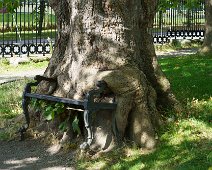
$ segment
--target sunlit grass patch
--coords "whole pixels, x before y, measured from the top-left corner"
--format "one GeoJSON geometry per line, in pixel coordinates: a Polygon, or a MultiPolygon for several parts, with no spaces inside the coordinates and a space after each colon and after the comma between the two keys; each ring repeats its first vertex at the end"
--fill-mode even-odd
{"type": "Polygon", "coordinates": [[[200,121],[197,119],[191,118],[189,119],[185,119],[179,120],[173,124],[168,128],[168,131],[166,128],[166,132],[161,136],[161,140],[166,140],[169,145],[178,145],[185,141],[190,142],[194,141],[198,141],[200,139],[206,139],[211,140],[212,138],[211,133],[212,135],[212,128],[206,123],[200,121]]]}
{"type": "Polygon", "coordinates": [[[183,49],[190,49],[188,48],[192,49],[190,48],[195,49],[200,48],[202,44],[202,42],[197,40],[198,41],[192,41],[186,44],[182,44],[179,40],[176,40],[171,43],[159,44],[155,44],[155,50],[158,51],[171,51],[183,49]]]}
{"type": "Polygon", "coordinates": [[[8,74],[12,73],[16,72],[14,73],[25,71],[36,69],[43,69],[47,67],[48,63],[48,61],[36,62],[30,61],[32,62],[27,63],[23,63],[16,66],[12,65],[10,65],[8,60],[5,57],[4,59],[0,59],[0,74],[8,74]]]}
{"type": "Polygon", "coordinates": [[[4,84],[0,85],[0,140],[8,140],[14,137],[14,134],[17,133],[17,132],[21,125],[23,119],[21,120],[16,119],[12,119],[16,117],[21,114],[23,113],[21,105],[22,99],[22,95],[25,84],[31,80],[27,79],[24,79],[26,80],[21,80],[4,84]]]}
{"type": "Polygon", "coordinates": [[[22,95],[24,87],[29,80],[26,79],[26,80],[17,81],[0,85],[0,120],[3,119],[9,119],[14,117],[22,112],[21,103],[22,99],[22,95]]]}
{"type": "Polygon", "coordinates": [[[193,117],[199,120],[204,121],[204,122],[209,124],[212,125],[212,97],[211,97],[207,100],[201,99],[203,100],[193,99],[192,101],[188,101],[187,103],[186,110],[187,108],[186,114],[185,116],[189,117],[193,117]]]}
{"type": "Polygon", "coordinates": [[[193,55],[189,56],[185,56],[173,58],[168,58],[160,59],[159,61],[162,67],[162,69],[171,82],[172,89],[175,93],[178,99],[182,101],[187,102],[187,99],[191,100],[190,101],[194,98],[199,100],[203,99],[208,100],[212,95],[211,87],[212,81],[212,56],[206,56],[193,55]]]}

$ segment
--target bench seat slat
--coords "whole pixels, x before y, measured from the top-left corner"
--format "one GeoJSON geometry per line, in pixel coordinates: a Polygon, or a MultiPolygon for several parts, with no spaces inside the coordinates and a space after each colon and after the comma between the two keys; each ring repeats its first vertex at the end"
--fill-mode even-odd
{"type": "Polygon", "coordinates": [[[31,93],[26,93],[25,95],[26,97],[35,98],[43,100],[47,100],[56,102],[60,102],[62,103],[76,105],[80,106],[84,106],[84,101],[79,100],[75,100],[67,98],[63,98],[55,96],[51,96],[43,94],[31,93]]]}
{"type": "MultiPolygon", "coordinates": [[[[84,108],[85,102],[81,100],[75,100],[67,98],[63,98],[55,96],[51,96],[43,94],[33,93],[26,93],[25,96],[27,97],[34,98],[38,99],[51,101],[55,102],[59,102],[71,105],[83,106],[84,108]]],[[[104,103],[94,102],[91,107],[94,109],[100,110],[98,109],[114,110],[116,108],[117,104],[115,103],[104,103]]]]}

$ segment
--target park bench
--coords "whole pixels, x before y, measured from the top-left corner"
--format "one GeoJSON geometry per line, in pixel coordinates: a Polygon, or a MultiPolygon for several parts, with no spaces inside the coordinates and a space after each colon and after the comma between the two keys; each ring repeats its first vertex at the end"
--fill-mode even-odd
{"type": "Polygon", "coordinates": [[[107,84],[103,81],[101,81],[97,82],[97,88],[89,91],[85,96],[84,100],[77,100],[66,98],[59,97],[45,94],[33,93],[31,92],[33,86],[37,86],[41,81],[56,82],[54,83],[58,82],[54,79],[36,75],[34,79],[35,81],[36,82],[31,82],[26,84],[23,94],[22,104],[23,112],[24,116],[25,114],[26,124],[22,126],[19,130],[21,136],[21,140],[25,139],[24,138],[24,134],[28,128],[30,123],[30,117],[29,113],[28,108],[30,101],[33,98],[48,101],[64,103],[66,107],[67,106],[73,108],[79,109],[79,108],[84,110],[83,114],[85,127],[87,131],[87,140],[83,143],[80,146],[81,149],[87,149],[91,144],[94,137],[92,129],[92,114],[97,111],[102,110],[112,110],[112,111],[116,109],[117,104],[113,101],[113,103],[99,102],[95,102],[95,98],[101,97],[101,96],[106,94],[108,89],[107,84]]]}

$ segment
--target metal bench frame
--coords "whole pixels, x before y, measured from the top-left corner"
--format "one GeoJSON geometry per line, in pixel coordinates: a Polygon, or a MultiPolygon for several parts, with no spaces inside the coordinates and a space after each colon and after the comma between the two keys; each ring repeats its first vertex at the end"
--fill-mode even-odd
{"type": "Polygon", "coordinates": [[[106,83],[103,81],[99,81],[97,84],[97,88],[89,91],[85,96],[85,100],[76,100],[67,98],[63,98],[44,94],[33,93],[31,92],[32,86],[37,86],[41,81],[56,82],[56,80],[51,78],[47,78],[42,76],[35,76],[35,78],[36,82],[31,82],[26,84],[23,94],[22,105],[23,110],[23,114],[25,115],[26,122],[19,130],[21,136],[21,140],[25,139],[24,138],[24,134],[29,127],[30,121],[29,111],[28,108],[30,101],[31,98],[34,98],[49,101],[64,103],[67,106],[74,108],[79,107],[83,109],[84,110],[83,114],[85,127],[87,131],[87,140],[80,145],[80,149],[85,149],[89,148],[94,138],[93,132],[92,129],[92,114],[97,111],[102,110],[112,110],[112,111],[116,109],[117,104],[113,101],[113,103],[109,103],[95,102],[94,99],[98,97],[101,97],[102,94],[104,94],[107,87],[106,83]]]}

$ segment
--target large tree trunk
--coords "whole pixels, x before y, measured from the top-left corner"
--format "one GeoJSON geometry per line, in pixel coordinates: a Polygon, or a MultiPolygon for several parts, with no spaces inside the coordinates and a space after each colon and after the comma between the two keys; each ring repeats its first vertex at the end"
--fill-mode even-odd
{"type": "Polygon", "coordinates": [[[212,52],[212,1],[210,0],[206,0],[205,9],[206,20],[205,29],[205,35],[203,45],[201,49],[200,48],[200,53],[205,54],[211,54],[212,52]]]}
{"type": "MultiPolygon", "coordinates": [[[[170,91],[170,85],[160,68],[157,61],[153,44],[152,37],[148,31],[152,25],[157,4],[155,0],[116,0],[105,0],[101,1],[97,0],[49,0],[51,7],[53,8],[58,19],[58,37],[55,44],[55,49],[49,64],[45,72],[45,76],[57,78],[58,86],[53,95],[77,99],[82,99],[85,93],[94,87],[97,80],[104,80],[116,97],[117,104],[117,108],[114,114],[102,112],[97,113],[94,121],[95,139],[91,147],[104,148],[110,147],[114,140],[114,132],[117,138],[121,140],[125,138],[133,141],[139,145],[149,148],[153,148],[156,143],[155,137],[159,119],[158,109],[174,105],[176,101],[170,91]],[[112,129],[113,124],[116,130],[112,129]]],[[[38,90],[42,92],[46,91],[43,84],[38,90]]]]}

